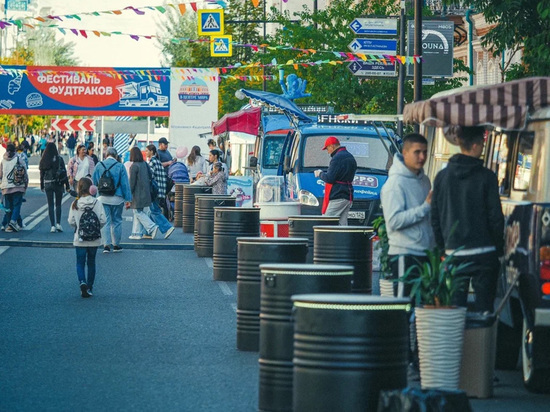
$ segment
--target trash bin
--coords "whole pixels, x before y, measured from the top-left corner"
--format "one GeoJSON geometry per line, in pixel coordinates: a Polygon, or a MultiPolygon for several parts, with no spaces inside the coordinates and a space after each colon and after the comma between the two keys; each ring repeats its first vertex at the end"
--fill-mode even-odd
{"type": "Polygon", "coordinates": [[[495,314],[484,314],[477,312],[467,312],[466,317],[465,331],[463,349],[463,355],[461,367],[459,388],[464,391],[469,397],[484,398],[488,398],[493,396],[493,388],[494,370],[496,347],[497,323],[495,314]]]}

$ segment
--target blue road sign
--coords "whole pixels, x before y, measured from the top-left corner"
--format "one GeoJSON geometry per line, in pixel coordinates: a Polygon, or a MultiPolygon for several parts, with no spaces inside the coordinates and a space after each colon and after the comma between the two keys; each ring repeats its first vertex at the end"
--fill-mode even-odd
{"type": "Polygon", "coordinates": [[[347,46],[353,53],[375,54],[396,55],[397,45],[397,40],[381,39],[356,38],[347,46]]]}
{"type": "Polygon", "coordinates": [[[364,35],[388,35],[397,36],[397,19],[392,19],[386,18],[382,19],[374,18],[356,18],[351,22],[349,26],[355,34],[364,35]]]}
{"type": "Polygon", "coordinates": [[[348,69],[356,76],[388,77],[392,77],[396,76],[396,68],[395,63],[391,64],[385,64],[382,62],[366,62],[359,60],[351,62],[348,66],[348,69]]]}
{"type": "Polygon", "coordinates": [[[224,31],[224,9],[209,9],[207,10],[198,10],[198,35],[223,35],[224,31]]]}

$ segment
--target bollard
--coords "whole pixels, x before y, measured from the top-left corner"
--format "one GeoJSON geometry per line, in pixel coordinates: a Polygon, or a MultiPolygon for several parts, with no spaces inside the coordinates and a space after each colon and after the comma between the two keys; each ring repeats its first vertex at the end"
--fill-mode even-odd
{"type": "Polygon", "coordinates": [[[208,195],[195,195],[196,202],[195,213],[196,222],[195,225],[195,235],[196,245],[195,250],[198,257],[213,257],[214,209],[216,207],[234,207],[236,202],[235,197],[224,195],[216,195],[210,194],[208,195]]]}
{"type": "Polygon", "coordinates": [[[187,184],[183,186],[182,209],[182,227],[184,233],[194,233],[195,202],[195,194],[204,193],[211,193],[212,188],[207,186],[201,185],[193,185],[187,184]]]}
{"type": "Polygon", "coordinates": [[[337,226],[339,223],[339,218],[337,217],[314,215],[300,215],[296,216],[289,216],[288,220],[289,226],[289,237],[306,237],[309,241],[308,246],[309,246],[307,259],[307,263],[313,263],[314,237],[314,226],[323,225],[329,226],[330,225],[337,226]]]}

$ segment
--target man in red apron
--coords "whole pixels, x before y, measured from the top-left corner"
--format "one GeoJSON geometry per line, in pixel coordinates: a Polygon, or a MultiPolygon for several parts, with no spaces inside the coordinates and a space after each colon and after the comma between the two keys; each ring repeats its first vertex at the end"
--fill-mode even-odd
{"type": "Polygon", "coordinates": [[[327,171],[316,170],[313,174],[325,182],[325,187],[324,200],[322,210],[323,216],[337,216],[340,218],[339,225],[348,225],[348,214],[352,205],[353,197],[353,181],[357,167],[356,159],[347,151],[345,147],[340,146],[339,140],[333,136],[329,136],[326,140],[323,149],[327,151],[332,158],[327,171]]]}

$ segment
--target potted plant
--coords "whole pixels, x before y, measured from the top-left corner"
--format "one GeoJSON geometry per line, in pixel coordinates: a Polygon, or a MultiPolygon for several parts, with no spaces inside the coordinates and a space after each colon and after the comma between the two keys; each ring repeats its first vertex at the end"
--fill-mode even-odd
{"type": "Polygon", "coordinates": [[[379,254],[380,267],[379,278],[379,287],[381,296],[395,297],[394,286],[394,282],[391,277],[392,275],[390,265],[390,260],[388,252],[389,250],[389,242],[387,233],[385,220],[383,216],[380,216],[373,221],[373,228],[376,232],[376,237],[373,239],[377,240],[375,247],[379,254]]]}
{"type": "Polygon", "coordinates": [[[419,352],[420,374],[422,388],[458,389],[459,384],[465,322],[466,308],[453,306],[452,299],[455,293],[468,285],[467,278],[458,276],[469,264],[454,264],[454,254],[444,256],[439,249],[426,250],[428,262],[411,267],[399,281],[412,284],[411,295],[415,300],[416,304],[415,310],[418,348],[419,352]]]}

